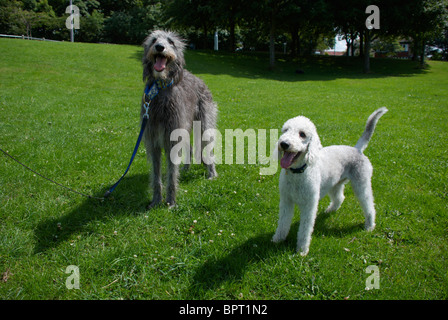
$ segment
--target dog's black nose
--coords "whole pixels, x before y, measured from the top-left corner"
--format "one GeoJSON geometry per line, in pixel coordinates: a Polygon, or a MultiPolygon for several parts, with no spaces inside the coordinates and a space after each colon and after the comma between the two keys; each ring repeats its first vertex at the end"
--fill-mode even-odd
{"type": "Polygon", "coordinates": [[[157,44],[156,43],[155,48],[157,52],[163,52],[165,48],[163,45],[157,44]]]}
{"type": "Polygon", "coordinates": [[[287,150],[289,147],[290,146],[289,143],[288,143],[284,141],[283,140],[280,144],[280,145],[283,150],[287,150]]]}

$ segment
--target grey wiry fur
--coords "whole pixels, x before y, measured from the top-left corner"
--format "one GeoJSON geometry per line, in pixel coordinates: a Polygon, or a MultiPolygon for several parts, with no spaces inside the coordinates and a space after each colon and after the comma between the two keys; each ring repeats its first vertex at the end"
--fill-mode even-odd
{"type": "MultiPolygon", "coordinates": [[[[211,93],[203,81],[184,69],[185,62],[183,51],[185,47],[184,41],[176,34],[172,32],[158,30],[151,33],[143,42],[144,52],[142,61],[143,65],[143,80],[151,85],[156,80],[160,79],[168,83],[173,79],[173,83],[169,88],[160,90],[158,94],[152,102],[150,107],[148,124],[144,136],[145,145],[148,157],[152,162],[153,199],[148,208],[152,207],[162,202],[161,157],[161,150],[165,150],[168,165],[166,202],[171,206],[175,206],[177,182],[179,173],[179,167],[170,160],[170,149],[179,142],[170,140],[171,133],[176,129],[184,129],[191,133],[193,121],[201,121],[201,131],[216,128],[217,106],[213,101],[211,93]]],[[[217,176],[213,160],[203,161],[207,166],[209,179],[217,176]]],[[[144,113],[143,102],[142,104],[142,116],[144,113]]],[[[191,141],[184,141],[187,145],[191,141]]],[[[206,146],[202,143],[201,149],[206,146]]]]}
{"type": "Polygon", "coordinates": [[[279,185],[280,193],[280,199],[278,227],[273,238],[274,243],[284,240],[288,235],[294,211],[295,203],[301,211],[300,222],[297,240],[297,249],[302,256],[308,253],[319,200],[329,193],[331,202],[326,212],[336,211],[341,205],[344,199],[344,184],[351,180],[353,190],[363,209],[365,218],[365,227],[369,232],[375,228],[375,210],[371,184],[371,180],[373,168],[369,160],[362,152],[367,145],[372,135],[378,120],[388,109],[380,108],[373,113],[368,119],[365,130],[356,147],[344,146],[331,146],[323,148],[314,125],[308,118],[301,116],[288,120],[283,127],[281,136],[278,143],[279,149],[283,154],[281,162],[282,168],[279,185]],[[292,169],[303,168],[306,163],[306,167],[302,173],[294,173],[292,169]]]}

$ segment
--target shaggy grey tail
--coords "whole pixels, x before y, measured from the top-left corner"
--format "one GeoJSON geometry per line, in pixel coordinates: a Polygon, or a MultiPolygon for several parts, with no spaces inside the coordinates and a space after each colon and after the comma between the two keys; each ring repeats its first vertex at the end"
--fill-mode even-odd
{"type": "Polygon", "coordinates": [[[355,146],[355,148],[359,150],[362,153],[367,147],[370,140],[372,136],[377,123],[380,117],[388,111],[387,107],[382,107],[373,112],[369,117],[367,121],[365,130],[355,146]]]}

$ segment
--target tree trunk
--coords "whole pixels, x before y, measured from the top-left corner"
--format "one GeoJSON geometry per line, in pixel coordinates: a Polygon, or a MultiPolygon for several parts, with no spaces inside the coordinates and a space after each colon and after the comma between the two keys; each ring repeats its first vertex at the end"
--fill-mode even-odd
{"type": "Polygon", "coordinates": [[[355,49],[354,44],[357,37],[357,36],[356,32],[353,36],[352,34],[351,49],[351,57],[354,57],[355,55],[354,50],[355,52],[355,49]]]}
{"type": "Polygon", "coordinates": [[[425,63],[425,41],[423,37],[422,37],[421,41],[420,56],[420,67],[423,68],[425,63]]]}
{"type": "Polygon", "coordinates": [[[364,34],[362,30],[360,33],[360,39],[359,56],[362,57],[363,57],[364,51],[364,34]]]}
{"type": "Polygon", "coordinates": [[[235,42],[236,44],[235,35],[235,19],[232,15],[230,19],[230,37],[229,42],[230,40],[230,46],[229,48],[231,52],[234,52],[236,48],[235,42]]]}
{"type": "Polygon", "coordinates": [[[364,67],[363,69],[364,73],[370,73],[370,32],[369,30],[365,30],[364,45],[365,49],[364,56],[364,67]]]}
{"type": "Polygon", "coordinates": [[[292,45],[291,43],[292,48],[291,53],[292,57],[294,57],[298,56],[299,51],[298,48],[299,43],[298,28],[294,27],[291,28],[291,33],[292,45]]]}
{"type": "Polygon", "coordinates": [[[349,37],[347,33],[345,35],[346,45],[347,47],[346,56],[349,57],[350,51],[351,45],[350,47],[351,37],[349,40],[349,37]]]}
{"type": "Polygon", "coordinates": [[[203,26],[204,32],[203,45],[203,49],[207,49],[207,44],[208,30],[207,25],[205,22],[203,26]]]}

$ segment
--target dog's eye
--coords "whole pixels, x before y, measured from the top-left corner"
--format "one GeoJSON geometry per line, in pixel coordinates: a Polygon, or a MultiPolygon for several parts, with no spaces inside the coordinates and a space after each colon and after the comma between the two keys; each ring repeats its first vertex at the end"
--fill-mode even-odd
{"type": "Polygon", "coordinates": [[[306,138],[306,134],[302,131],[300,131],[299,134],[301,138],[306,138]]]}
{"type": "Polygon", "coordinates": [[[175,46],[174,41],[170,38],[167,39],[169,43],[173,46],[175,46]]]}
{"type": "Polygon", "coordinates": [[[152,44],[154,44],[157,40],[158,39],[154,38],[151,43],[152,44]]]}

